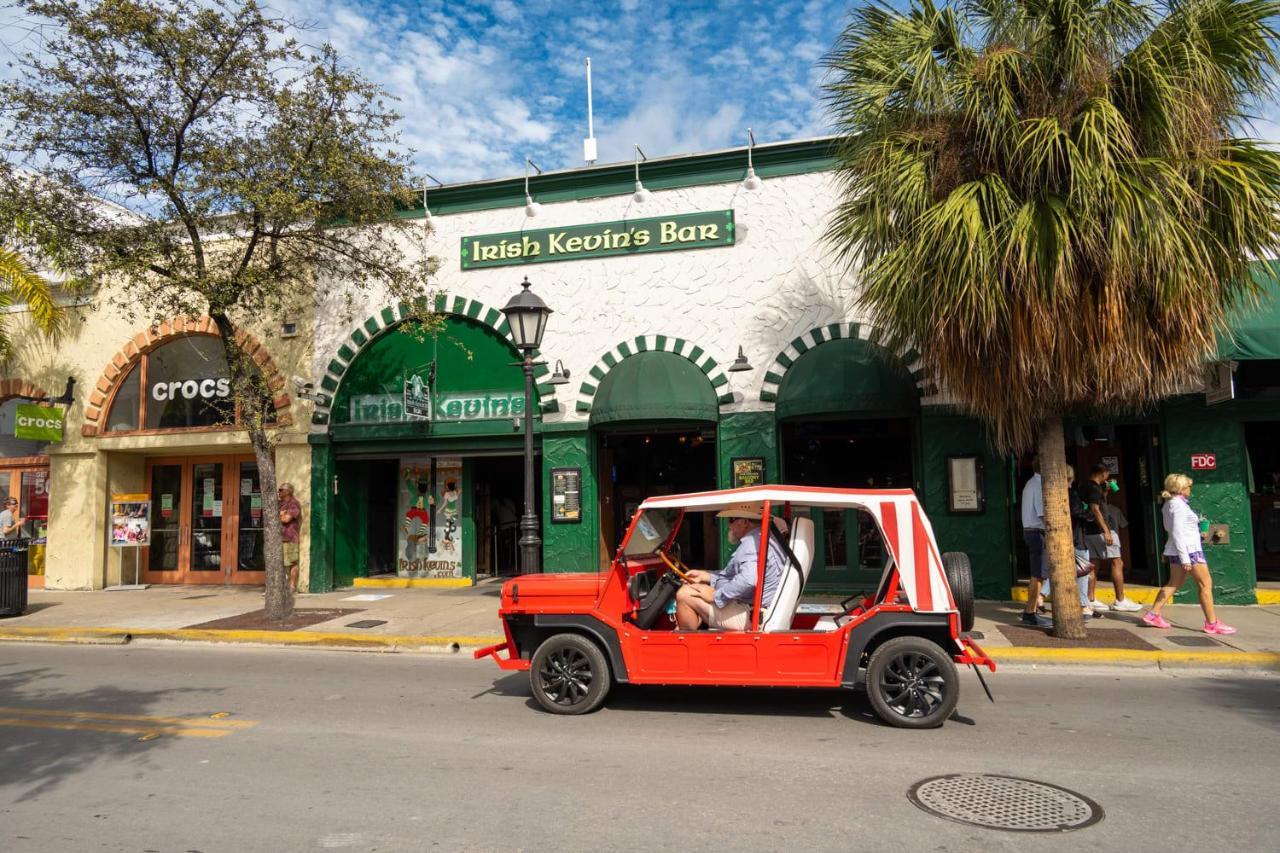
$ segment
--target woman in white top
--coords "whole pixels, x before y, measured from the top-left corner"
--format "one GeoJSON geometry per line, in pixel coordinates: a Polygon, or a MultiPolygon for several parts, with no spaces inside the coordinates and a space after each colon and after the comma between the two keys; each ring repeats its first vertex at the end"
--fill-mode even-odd
{"type": "Polygon", "coordinates": [[[1183,584],[1189,574],[1199,586],[1199,601],[1205,616],[1204,633],[1226,635],[1235,634],[1236,629],[1219,621],[1215,614],[1212,591],[1212,580],[1203,551],[1197,513],[1190,508],[1188,498],[1191,492],[1192,480],[1184,474],[1172,473],[1166,477],[1161,497],[1164,502],[1162,509],[1163,525],[1169,536],[1163,554],[1168,560],[1170,568],[1170,579],[1160,590],[1151,609],[1142,619],[1144,625],[1160,628],[1173,627],[1160,613],[1164,605],[1183,584]]]}

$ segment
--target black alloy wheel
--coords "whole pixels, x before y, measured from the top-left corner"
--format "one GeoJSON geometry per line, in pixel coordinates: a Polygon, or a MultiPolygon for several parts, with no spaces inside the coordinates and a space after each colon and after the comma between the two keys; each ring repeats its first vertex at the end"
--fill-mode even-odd
{"type": "Polygon", "coordinates": [[[555,714],[570,715],[587,713],[597,708],[603,701],[609,690],[611,678],[607,662],[599,647],[591,640],[580,635],[567,633],[553,636],[544,641],[535,652],[530,665],[530,685],[534,698],[543,709],[555,714]]]}
{"type": "Polygon", "coordinates": [[[890,725],[906,728],[930,728],[939,726],[952,714],[958,701],[959,681],[954,663],[938,645],[926,639],[908,636],[891,639],[875,650],[868,665],[866,683],[868,697],[876,713],[890,725]]]}

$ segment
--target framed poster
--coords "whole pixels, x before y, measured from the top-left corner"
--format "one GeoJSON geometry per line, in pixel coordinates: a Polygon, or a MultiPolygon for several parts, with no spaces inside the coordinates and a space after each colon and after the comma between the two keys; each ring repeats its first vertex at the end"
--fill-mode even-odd
{"type": "Polygon", "coordinates": [[[985,510],[985,497],[983,487],[983,470],[982,457],[978,455],[957,455],[947,457],[948,500],[948,512],[954,514],[982,514],[985,510]]]}
{"type": "Polygon", "coordinates": [[[765,461],[763,457],[736,457],[731,459],[732,487],[737,488],[756,486],[765,484],[765,461]]]}
{"type": "Polygon", "coordinates": [[[551,468],[551,519],[553,523],[578,523],[582,522],[581,499],[581,468],[576,467],[551,468]]]}
{"type": "Polygon", "coordinates": [[[149,545],[150,519],[151,506],[150,495],[144,494],[113,494],[111,502],[111,524],[110,547],[145,547],[149,545]]]}

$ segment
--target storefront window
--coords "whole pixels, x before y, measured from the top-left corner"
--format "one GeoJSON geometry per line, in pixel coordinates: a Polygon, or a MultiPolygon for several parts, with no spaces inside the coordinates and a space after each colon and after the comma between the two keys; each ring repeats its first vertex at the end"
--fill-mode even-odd
{"type": "Polygon", "coordinates": [[[47,451],[48,442],[20,439],[14,438],[16,412],[17,406],[26,401],[16,399],[10,399],[0,404],[0,457],[24,457],[44,455],[47,451]]]}
{"type": "MultiPolygon", "coordinates": [[[[240,411],[232,387],[230,370],[222,343],[216,336],[192,335],[173,340],[142,356],[116,391],[107,420],[107,432],[125,432],[140,429],[155,430],[215,428],[240,424],[240,411]]],[[[268,394],[261,403],[274,421],[274,407],[268,394]]]]}

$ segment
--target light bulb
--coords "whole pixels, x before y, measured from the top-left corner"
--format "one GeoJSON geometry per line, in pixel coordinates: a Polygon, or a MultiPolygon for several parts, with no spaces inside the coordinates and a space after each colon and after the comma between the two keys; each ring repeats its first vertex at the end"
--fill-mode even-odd
{"type": "Polygon", "coordinates": [[[635,192],[633,196],[634,202],[643,204],[650,199],[651,195],[650,191],[647,190],[639,180],[637,180],[635,186],[635,192]]]}

